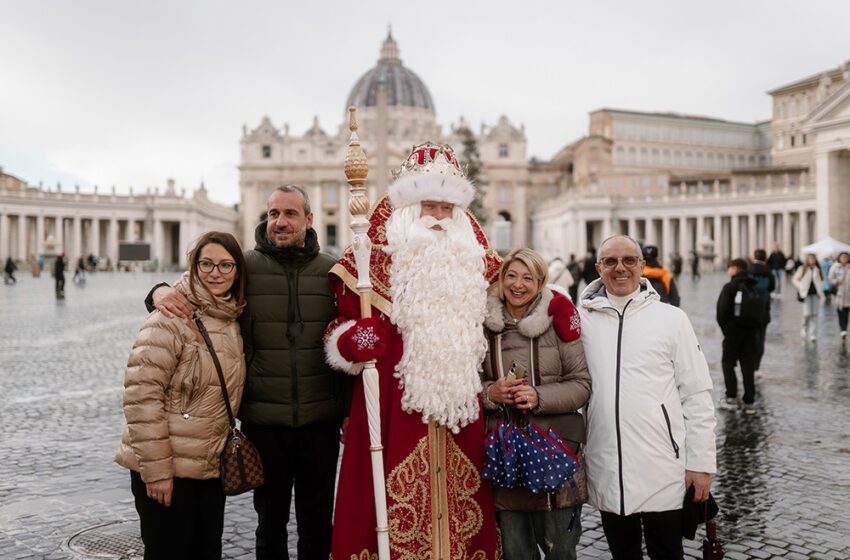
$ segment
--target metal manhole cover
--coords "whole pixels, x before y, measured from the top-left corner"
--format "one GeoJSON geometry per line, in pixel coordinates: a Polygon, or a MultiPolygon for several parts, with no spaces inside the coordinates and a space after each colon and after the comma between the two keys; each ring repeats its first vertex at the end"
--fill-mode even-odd
{"type": "Polygon", "coordinates": [[[144,546],[140,536],[138,522],[131,522],[123,521],[93,527],[82,531],[71,537],[67,546],[73,551],[85,556],[93,558],[108,558],[127,559],[142,558],[144,551],[144,546]]]}

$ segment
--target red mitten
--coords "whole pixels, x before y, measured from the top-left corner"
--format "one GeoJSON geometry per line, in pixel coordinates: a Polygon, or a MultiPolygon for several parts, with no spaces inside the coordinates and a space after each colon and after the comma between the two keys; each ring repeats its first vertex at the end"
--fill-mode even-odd
{"type": "Polygon", "coordinates": [[[386,338],[385,327],[382,320],[375,317],[358,319],[353,326],[339,336],[337,343],[340,354],[351,362],[359,363],[379,358],[386,351],[386,338]]]}
{"type": "Polygon", "coordinates": [[[553,297],[548,309],[548,315],[553,317],[552,322],[555,332],[562,341],[569,342],[580,339],[581,329],[580,317],[578,311],[570,299],[559,293],[553,291],[553,297]]]}

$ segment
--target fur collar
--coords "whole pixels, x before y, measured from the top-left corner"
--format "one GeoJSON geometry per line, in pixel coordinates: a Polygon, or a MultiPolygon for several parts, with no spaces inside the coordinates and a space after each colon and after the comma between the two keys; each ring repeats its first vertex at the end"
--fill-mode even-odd
{"type": "MultiPolygon", "coordinates": [[[[525,315],[517,324],[517,328],[522,335],[528,338],[535,338],[546,332],[551,327],[552,319],[548,314],[549,305],[554,297],[552,292],[548,287],[544,287],[536,301],[531,304],[525,315]]],[[[505,319],[507,311],[503,301],[494,295],[487,298],[487,316],[484,322],[484,326],[491,331],[498,334],[505,330],[505,319]]]]}

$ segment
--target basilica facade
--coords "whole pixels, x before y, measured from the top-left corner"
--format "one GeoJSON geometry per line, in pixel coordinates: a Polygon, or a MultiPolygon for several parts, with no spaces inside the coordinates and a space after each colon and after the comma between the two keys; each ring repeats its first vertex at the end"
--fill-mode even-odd
{"type": "MultiPolygon", "coordinates": [[[[392,179],[392,170],[406,158],[412,146],[428,140],[452,145],[463,161],[461,129],[468,126],[462,120],[445,131],[438,124],[432,95],[420,77],[402,63],[397,43],[390,33],[383,43],[377,63],[357,80],[340,111],[340,122],[332,132],[326,131],[315,118],[312,128],[296,135],[285,125],[278,127],[266,116],[254,129],[242,128],[240,173],[240,224],[241,240],[245,246],[253,246],[255,228],[264,211],[269,194],[278,185],[290,183],[299,185],[307,191],[314,216],[313,226],[323,249],[338,252],[351,242],[350,217],[347,209],[348,189],[342,169],[349,137],[347,107],[356,106],[360,140],[369,159],[368,196],[373,203],[384,193],[392,179]]],[[[482,163],[486,228],[493,245],[502,251],[525,244],[530,235],[531,202],[536,191],[526,151],[525,130],[502,115],[493,124],[474,131],[482,163]]],[[[545,188],[553,189],[554,182],[547,179],[545,188]]]]}

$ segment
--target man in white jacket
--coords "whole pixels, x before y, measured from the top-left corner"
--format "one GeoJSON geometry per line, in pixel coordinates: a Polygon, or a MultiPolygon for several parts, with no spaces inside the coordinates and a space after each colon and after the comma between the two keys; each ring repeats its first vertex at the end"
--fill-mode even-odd
{"type": "Polygon", "coordinates": [[[604,530],[613,559],[641,558],[641,531],[651,558],[683,558],[682,535],[682,508],[687,487],[694,486],[694,501],[707,501],[712,475],[716,469],[715,420],[710,372],[688,317],[681,309],[661,303],[658,295],[641,275],[644,263],[639,245],[631,237],[618,235],[605,240],[599,250],[596,267],[601,277],[586,287],[581,296],[579,308],[582,322],[582,339],[594,390],[587,408],[587,441],[585,450],[590,502],[600,510],[604,530]]]}

